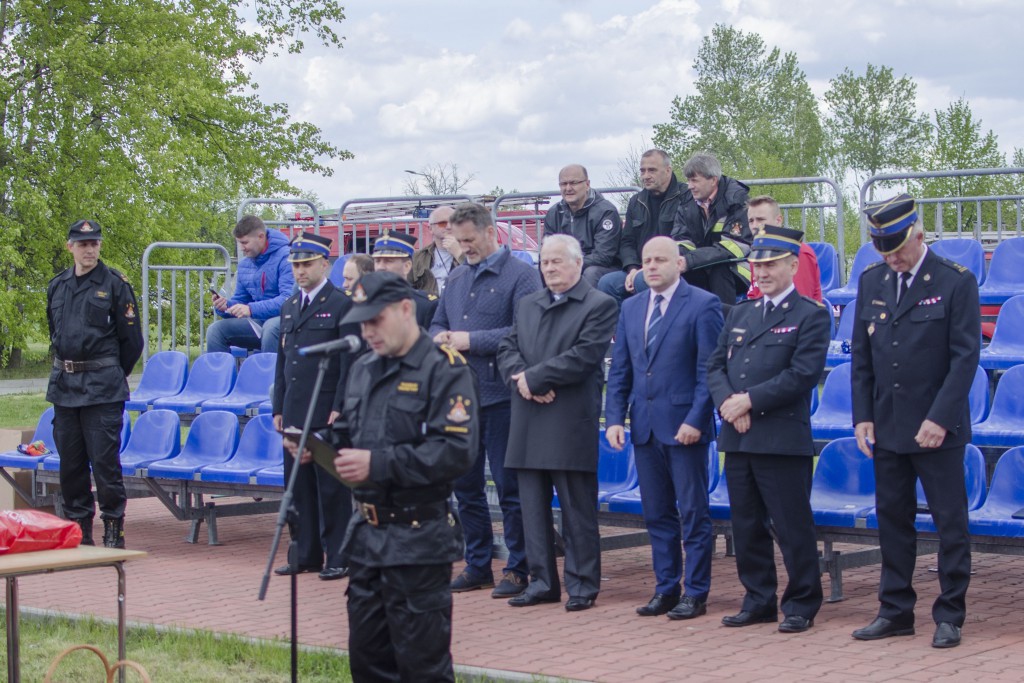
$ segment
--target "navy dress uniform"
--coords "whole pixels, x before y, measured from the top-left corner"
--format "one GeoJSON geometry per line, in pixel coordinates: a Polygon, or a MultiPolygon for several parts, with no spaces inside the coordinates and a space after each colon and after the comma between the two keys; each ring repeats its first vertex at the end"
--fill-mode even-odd
{"type": "MultiPolygon", "coordinates": [[[[319,364],[319,357],[299,355],[300,348],[360,333],[357,325],[340,323],[352,305],[349,298],[325,278],[321,287],[310,297],[302,290],[288,298],[282,306],[280,343],[276,366],[272,410],[275,416],[280,415],[283,427],[302,428],[311,400],[315,405],[311,424],[314,430],[326,427],[332,412],[340,410],[352,355],[340,353],[331,356],[319,396],[312,395],[319,364]]],[[[347,564],[340,552],[352,510],[350,491],[334,477],[311,463],[299,466],[294,495],[297,514],[297,555],[290,564],[277,568],[276,574],[285,575],[307,571],[320,572],[320,578],[327,580],[343,578],[347,564]]],[[[291,242],[288,260],[293,263],[329,258],[331,239],[304,232],[291,242]]],[[[284,452],[285,481],[289,479],[295,458],[284,452]]]]}
{"type": "Polygon", "coordinates": [[[915,481],[920,478],[939,537],[938,569],[941,590],[931,614],[938,625],[933,643],[937,648],[958,645],[966,611],[965,597],[970,578],[971,559],[963,465],[965,447],[971,438],[968,394],[978,366],[981,334],[977,282],[967,268],[933,254],[925,245],[913,198],[905,194],[866,207],[872,241],[885,260],[865,270],[859,281],[852,352],[853,418],[860,447],[873,457],[882,566],[878,618],[872,625],[854,632],[855,638],[868,639],[913,633],[916,594],[911,584],[916,560],[915,481]]]}
{"type": "MultiPolygon", "coordinates": [[[[351,668],[354,681],[454,681],[450,651],[452,604],[450,586],[453,562],[463,556],[463,532],[449,502],[455,480],[468,471],[478,454],[478,401],[472,372],[460,353],[436,344],[420,329],[414,343],[403,356],[363,355],[353,364],[344,399],[344,416],[349,426],[353,448],[370,450],[369,480],[353,489],[358,514],[353,517],[344,546],[350,565],[348,600],[351,668]]],[[[361,277],[353,292],[353,306],[343,323],[374,320],[387,305],[412,298],[413,288],[394,273],[374,272],[361,277]]]]}
{"type": "Polygon", "coordinates": [[[135,296],[127,278],[98,259],[102,227],[95,221],[80,220],[70,226],[68,243],[77,263],[51,280],[47,290],[47,317],[53,361],[46,397],[54,406],[54,441],[60,456],[60,477],[63,514],[67,519],[76,521],[83,529],[83,543],[92,544],[92,528],[95,511],[90,469],[95,480],[100,511],[104,526],[104,546],[124,548],[123,523],[126,499],[119,458],[124,405],[129,396],[127,377],[142,354],[143,344],[135,296]],[[80,265],[77,248],[94,241],[96,252],[80,265]],[[88,269],[82,276],[76,271],[88,269]]]}
{"type": "MultiPolygon", "coordinates": [[[[407,275],[408,280],[412,271],[412,261],[417,240],[415,236],[405,233],[393,231],[386,231],[375,241],[372,255],[374,259],[383,258],[406,259],[408,264],[407,275]]],[[[424,289],[413,288],[413,299],[416,305],[416,318],[419,326],[425,330],[429,329],[438,305],[438,297],[425,290],[436,290],[437,286],[433,274],[428,271],[422,275],[421,284],[424,289]]]]}
{"type": "MultiPolygon", "coordinates": [[[[741,433],[731,422],[723,420],[717,447],[725,452],[725,465],[738,576],[746,591],[740,613],[722,620],[729,627],[776,621],[779,606],[786,618],[779,627],[782,632],[799,632],[810,628],[823,600],[813,516],[809,501],[815,452],[810,425],[810,400],[823,372],[830,336],[831,319],[822,303],[800,295],[791,283],[773,296],[738,303],[730,312],[708,365],[708,383],[715,405],[719,407],[732,395],[746,393],[750,403],[750,428],[741,433]],[[774,525],[789,580],[778,607],[776,590],[778,585],[770,523],[774,525]]],[[[802,231],[768,225],[753,243],[749,260],[756,264],[799,255],[802,231]]]]}

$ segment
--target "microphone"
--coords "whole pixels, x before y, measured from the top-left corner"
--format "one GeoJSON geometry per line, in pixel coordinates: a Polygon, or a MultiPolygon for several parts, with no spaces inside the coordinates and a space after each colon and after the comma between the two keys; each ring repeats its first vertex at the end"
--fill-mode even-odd
{"type": "Polygon", "coordinates": [[[298,350],[299,355],[304,356],[329,355],[336,352],[341,353],[356,353],[362,348],[362,344],[358,336],[354,335],[348,335],[340,339],[304,347],[298,350]]]}

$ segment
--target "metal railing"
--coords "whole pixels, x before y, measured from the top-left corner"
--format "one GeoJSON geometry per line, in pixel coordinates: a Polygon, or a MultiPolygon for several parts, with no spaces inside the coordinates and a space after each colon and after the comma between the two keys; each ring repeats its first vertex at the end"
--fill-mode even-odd
{"type": "Polygon", "coordinates": [[[201,353],[204,348],[207,328],[207,317],[212,311],[207,295],[211,287],[218,289],[231,280],[231,257],[224,245],[208,243],[190,243],[156,242],[146,247],[142,260],[142,298],[140,304],[144,334],[143,363],[147,363],[152,350],[150,336],[156,337],[156,351],[163,351],[165,339],[171,351],[183,346],[186,354],[191,358],[193,341],[201,353]],[[159,250],[186,251],[211,251],[222,259],[222,265],[182,264],[151,264],[153,253],[159,250]],[[218,283],[219,275],[224,279],[218,283]]]}
{"type": "Polygon", "coordinates": [[[985,177],[1017,175],[1024,179],[1024,168],[1008,167],[1002,168],[964,169],[941,171],[880,174],[868,178],[861,187],[859,199],[860,236],[861,244],[866,243],[868,238],[867,220],[863,213],[869,195],[878,183],[895,183],[911,186],[916,199],[922,219],[926,221],[925,230],[934,234],[935,238],[941,239],[950,231],[961,237],[966,233],[978,240],[999,243],[1008,231],[1018,237],[1022,235],[1022,211],[1024,207],[1024,194],[998,192],[993,194],[981,194],[975,193],[971,196],[920,196],[928,180],[959,178],[978,180],[985,177]],[[954,209],[955,228],[949,229],[946,225],[946,214],[951,205],[954,209]],[[991,220],[992,229],[985,231],[985,213],[991,220]],[[932,220],[930,230],[926,220],[930,215],[922,207],[930,207],[932,220]],[[1015,215],[1008,229],[1005,218],[1011,213],[1015,215]],[[1010,212],[1005,207],[1005,203],[1010,203],[1010,212]]]}
{"type": "MultiPolygon", "coordinates": [[[[544,228],[544,217],[551,206],[561,199],[561,192],[557,190],[552,191],[544,190],[533,192],[517,192],[500,195],[494,201],[491,208],[492,217],[495,222],[500,221],[510,224],[521,229],[523,233],[530,236],[539,244],[543,238],[544,228]],[[515,216],[499,216],[498,212],[502,204],[510,204],[520,208],[515,216]],[[534,209],[525,208],[532,204],[534,209]]],[[[621,187],[592,188],[609,200],[609,195],[640,192],[641,188],[634,186],[625,186],[621,187]]]]}
{"type": "Polygon", "coordinates": [[[339,233],[338,237],[339,251],[347,253],[369,253],[372,249],[372,240],[384,230],[397,230],[408,234],[422,227],[427,221],[429,211],[440,206],[451,205],[473,201],[473,196],[459,194],[457,195],[412,195],[366,198],[356,198],[345,201],[338,210],[339,233]],[[381,207],[383,215],[349,216],[352,207],[381,207]],[[385,213],[389,209],[407,209],[412,216],[389,216],[385,213]],[[415,214],[427,214],[421,216],[415,214]]]}

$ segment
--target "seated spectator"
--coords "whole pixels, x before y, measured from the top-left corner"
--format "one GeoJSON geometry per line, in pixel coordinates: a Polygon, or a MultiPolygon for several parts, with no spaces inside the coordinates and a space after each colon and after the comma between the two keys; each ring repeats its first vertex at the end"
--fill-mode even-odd
{"type": "MultiPolygon", "coordinates": [[[[793,282],[798,292],[817,301],[822,301],[821,280],[817,258],[813,248],[801,241],[799,251],[798,270],[794,276],[793,282]]],[[[766,224],[784,228],[783,219],[778,202],[770,195],[762,195],[749,199],[747,212],[749,227],[755,237],[762,232],[766,224]]],[[[748,299],[760,298],[762,294],[753,278],[747,294],[748,299]]]]}
{"type": "Polygon", "coordinates": [[[363,254],[352,254],[346,262],[342,270],[343,286],[344,290],[351,292],[355,284],[363,275],[374,271],[374,261],[370,256],[363,254]]]}
{"type": "Polygon", "coordinates": [[[594,288],[603,276],[621,269],[618,251],[622,225],[618,210],[613,204],[591,188],[586,169],[580,164],[570,164],[559,172],[559,183],[562,199],[549,209],[544,220],[544,235],[565,234],[576,238],[581,245],[583,254],[583,279],[594,288]]]}
{"type": "Polygon", "coordinates": [[[465,263],[462,249],[452,234],[450,219],[455,210],[452,206],[441,206],[431,212],[428,221],[433,241],[426,247],[417,251],[413,256],[411,282],[415,288],[421,289],[427,293],[439,296],[444,290],[448,276],[455,266],[465,263]],[[425,276],[428,272],[433,275],[436,284],[432,289],[427,285],[425,276]]]}
{"type": "Polygon", "coordinates": [[[281,306],[294,289],[294,279],[288,259],[289,243],[287,237],[279,231],[267,228],[260,217],[246,214],[235,226],[233,234],[242,253],[238,266],[235,292],[229,299],[213,293],[213,307],[221,319],[212,324],[207,331],[207,352],[229,352],[231,346],[266,352],[276,352],[278,348],[281,306]]]}
{"type": "Polygon", "coordinates": [[[632,197],[628,204],[619,247],[619,258],[623,265],[622,271],[610,273],[602,277],[598,285],[599,290],[615,298],[620,304],[625,298],[648,289],[642,272],[640,255],[644,246],[652,237],[671,235],[677,208],[683,190],[672,169],[670,156],[662,150],[652,149],[643,153],[640,166],[640,174],[644,189],[632,197]]]}

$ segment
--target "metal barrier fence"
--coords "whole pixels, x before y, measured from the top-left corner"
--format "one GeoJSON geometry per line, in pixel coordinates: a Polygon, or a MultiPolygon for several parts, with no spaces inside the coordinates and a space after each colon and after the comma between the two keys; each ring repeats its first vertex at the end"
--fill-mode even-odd
{"type": "Polygon", "coordinates": [[[799,227],[805,234],[805,241],[813,241],[831,243],[836,249],[840,265],[841,284],[846,284],[846,274],[845,241],[842,237],[845,233],[844,222],[844,203],[841,188],[835,180],[825,177],[800,177],[794,178],[754,179],[740,181],[749,186],[756,187],[787,185],[805,185],[816,195],[818,188],[829,188],[835,200],[829,201],[811,201],[796,203],[779,203],[785,225],[794,228],[799,227]],[[792,220],[789,214],[794,211],[799,211],[799,225],[792,220]],[[835,231],[830,240],[828,227],[831,221],[835,231]],[[817,223],[817,235],[813,235],[809,228],[817,223]]]}
{"type": "Polygon", "coordinates": [[[231,257],[227,249],[221,244],[157,242],[149,245],[144,252],[142,260],[142,298],[140,304],[144,334],[143,363],[147,363],[152,351],[150,337],[155,337],[156,351],[163,351],[167,339],[169,351],[182,347],[191,359],[193,342],[200,353],[205,347],[206,329],[213,322],[211,305],[207,295],[210,288],[218,289],[231,281],[231,257]],[[151,262],[155,252],[161,250],[180,252],[212,251],[223,263],[199,264],[155,264],[151,262]]]}
{"type": "Polygon", "coordinates": [[[357,198],[345,201],[338,210],[339,233],[338,237],[339,253],[371,253],[373,240],[384,230],[394,230],[409,233],[419,230],[425,225],[430,211],[438,206],[473,201],[473,196],[461,195],[419,195],[395,197],[357,198]],[[406,216],[394,217],[386,215],[388,210],[404,210],[413,217],[406,216]],[[353,207],[366,209],[361,216],[353,207]],[[423,206],[427,202],[431,206],[423,206]],[[374,216],[374,208],[378,209],[374,216]]]}
{"type": "Polygon", "coordinates": [[[860,244],[867,243],[868,228],[863,210],[873,189],[880,183],[895,183],[904,185],[915,197],[927,232],[938,239],[955,234],[958,238],[966,234],[983,243],[997,244],[1009,233],[1018,237],[1022,235],[1022,219],[1024,215],[1024,168],[961,169],[944,171],[880,174],[868,178],[860,188],[860,244]],[[945,179],[959,179],[960,184],[965,182],[975,185],[990,185],[992,192],[967,195],[932,193],[936,189],[942,189],[945,179]],[[1006,176],[1017,176],[1019,191],[998,191],[1007,188],[1009,182],[1006,176]],[[953,222],[956,227],[948,228],[947,222],[953,222]]]}
{"type": "MultiPolygon", "coordinates": [[[[561,191],[553,191],[521,192],[507,193],[499,196],[494,200],[491,209],[493,220],[509,223],[521,229],[527,235],[531,237],[539,244],[543,236],[544,230],[544,218],[551,205],[561,198],[561,191]],[[517,207],[514,217],[507,216],[499,216],[498,212],[503,203],[517,207]],[[532,204],[534,209],[524,208],[532,204]]],[[[610,195],[639,192],[641,188],[634,186],[593,188],[607,199],[610,195]]]]}

